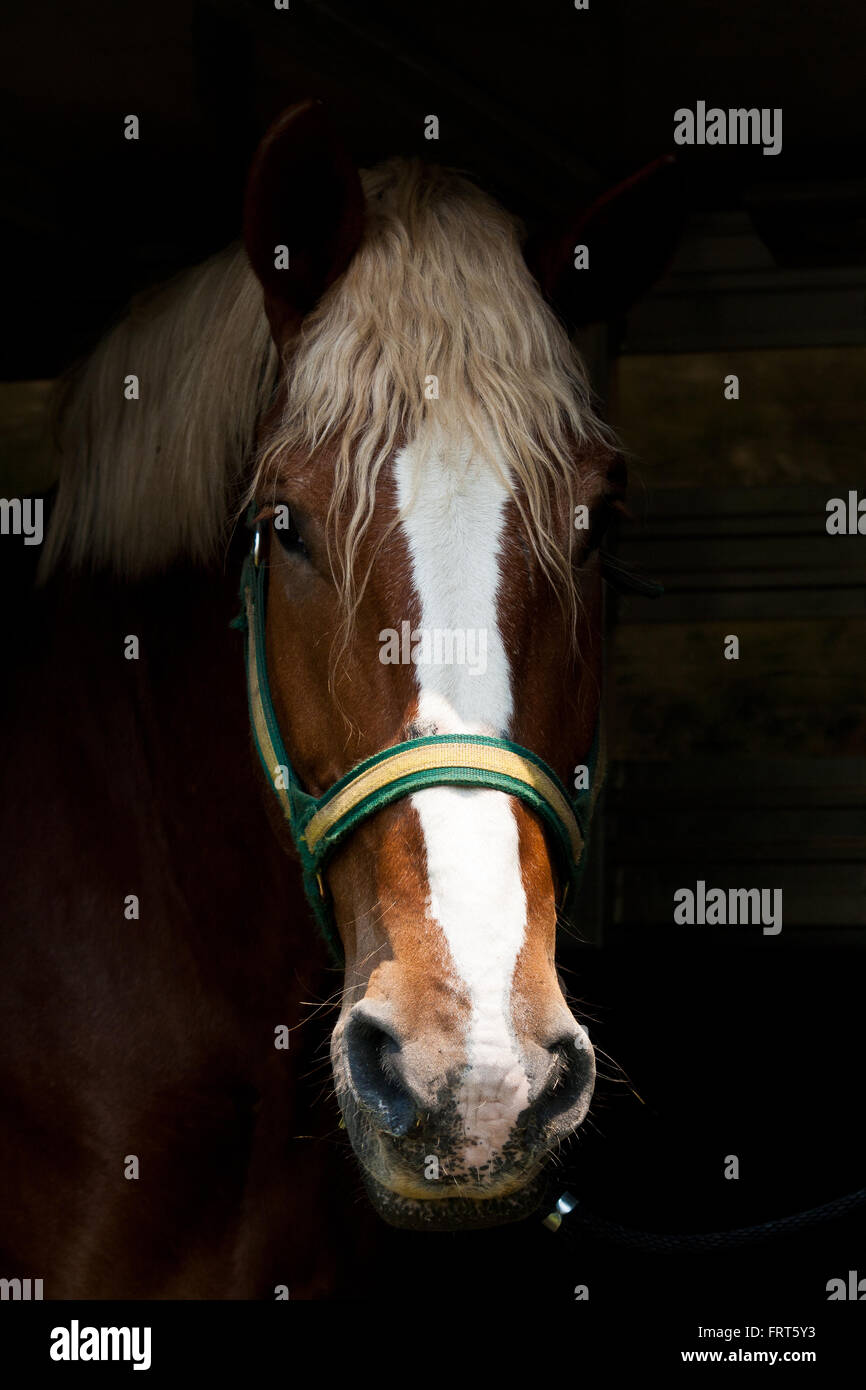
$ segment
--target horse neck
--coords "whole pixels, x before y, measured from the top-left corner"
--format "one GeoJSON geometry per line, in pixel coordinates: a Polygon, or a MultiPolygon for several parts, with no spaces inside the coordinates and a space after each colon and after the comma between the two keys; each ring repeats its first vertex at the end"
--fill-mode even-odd
{"type": "Polygon", "coordinates": [[[217,981],[248,969],[250,990],[263,969],[315,967],[324,958],[306,909],[298,871],[277,844],[266,815],[250,745],[241,636],[228,625],[238,606],[236,576],[179,569],[164,577],[126,586],[104,579],[54,581],[43,600],[37,652],[31,639],[31,708],[39,707],[40,739],[49,741],[60,763],[73,751],[81,816],[91,814],[96,828],[109,816],[141,878],[141,897],[160,904],[160,918],[148,924],[176,946],[180,930],[184,946],[217,981]],[[131,638],[138,638],[138,657],[130,659],[131,638]]]}

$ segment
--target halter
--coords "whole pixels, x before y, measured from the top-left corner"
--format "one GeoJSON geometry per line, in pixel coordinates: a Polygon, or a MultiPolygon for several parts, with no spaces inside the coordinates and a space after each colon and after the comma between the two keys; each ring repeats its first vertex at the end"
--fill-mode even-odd
{"type": "Polygon", "coordinates": [[[536,754],[509,740],[472,734],[436,735],[412,739],[392,746],[360,762],[318,798],[304,791],[286,752],[271,699],[267,673],[265,634],[266,586],[265,567],[261,562],[261,539],[258,525],[240,577],[241,612],[233,625],[244,630],[249,711],[253,738],[264,773],[278,800],[300,858],[305,892],[314,916],[337,964],[344,962],[324,873],[329,857],[366,818],[398,800],[435,785],[453,785],[503,791],[520,799],[542,818],[556,847],[563,887],[559,909],[575,903],[585,860],[585,848],[593,807],[604,776],[605,762],[600,720],[596,728],[587,760],[588,786],[570,795],[554,771],[536,754]]]}

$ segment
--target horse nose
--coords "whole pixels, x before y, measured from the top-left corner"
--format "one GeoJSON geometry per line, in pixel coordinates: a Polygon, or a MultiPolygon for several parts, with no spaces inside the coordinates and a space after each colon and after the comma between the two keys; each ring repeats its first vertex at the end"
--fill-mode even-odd
{"type": "Polygon", "coordinates": [[[345,1051],[355,1091],[359,1099],[379,1128],[396,1137],[404,1136],[415,1124],[418,1111],[416,1100],[398,1074],[393,1060],[401,1050],[401,1043],[391,1030],[356,1007],[347,1023],[344,1039],[345,1051]]]}
{"type": "Polygon", "coordinates": [[[540,1128],[550,1128],[555,1131],[574,1127],[588,1107],[595,1080],[595,1064],[593,1050],[585,1031],[568,1032],[546,1046],[546,1050],[551,1058],[549,1070],[543,1084],[528,1113],[527,1120],[540,1128]]]}
{"type": "MultiPolygon", "coordinates": [[[[488,1058],[475,1064],[463,1079],[466,1118],[472,1130],[483,1120],[482,1129],[519,1124],[540,1142],[564,1135],[583,1119],[594,1087],[595,1067],[593,1050],[585,1032],[576,1026],[559,1034],[553,1041],[534,1044],[528,1074],[514,1056],[488,1058]],[[520,1106],[520,1092],[532,1087],[532,1077],[543,1078],[534,1099],[520,1106]]],[[[357,1099],[376,1128],[398,1139],[408,1134],[423,1116],[434,1122],[439,1108],[437,1101],[423,1102],[408,1080],[403,1044],[392,1022],[367,1011],[363,1004],[357,1004],[347,1021],[343,1041],[344,1053],[357,1099]]]]}

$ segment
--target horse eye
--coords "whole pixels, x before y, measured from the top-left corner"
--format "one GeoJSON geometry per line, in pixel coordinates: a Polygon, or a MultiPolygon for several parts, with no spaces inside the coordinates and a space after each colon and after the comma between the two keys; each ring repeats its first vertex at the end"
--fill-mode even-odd
{"type": "Polygon", "coordinates": [[[273,529],[282,547],[287,553],[300,555],[309,559],[309,553],[295,523],[293,515],[289,509],[284,506],[277,510],[273,520],[273,529]]]}

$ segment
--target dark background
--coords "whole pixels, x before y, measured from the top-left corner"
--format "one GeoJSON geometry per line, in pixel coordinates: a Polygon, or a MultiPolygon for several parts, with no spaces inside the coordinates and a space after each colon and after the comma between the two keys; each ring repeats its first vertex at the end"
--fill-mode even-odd
{"type": "Polygon", "coordinates": [[[399,153],[416,153],[471,169],[516,211],[532,219],[573,201],[579,186],[614,180],[672,147],[673,111],[703,98],[709,105],[783,107],[783,152],[766,158],[758,148],[681,150],[695,209],[757,208],[773,250],[792,266],[863,266],[866,112],[861,96],[866,17],[851,0],[824,11],[807,0],[724,4],[685,0],[660,5],[596,0],[582,13],[567,0],[545,0],[527,5],[441,0],[430,6],[333,0],[292,0],[289,12],[275,10],[271,0],[156,0],[143,5],[89,0],[66,5],[6,6],[3,204],[13,274],[6,289],[5,376],[48,376],[105,324],[134,289],[204,256],[237,235],[240,196],[251,152],[269,120],[288,102],[310,94],[324,98],[361,164],[399,153]],[[441,117],[439,144],[423,140],[423,117],[433,111],[441,117]],[[141,140],[124,140],[122,116],[140,116],[141,140]]]}
{"type": "MultiPolygon", "coordinates": [[[[620,550],[666,582],[663,600],[612,600],[607,681],[612,770],[597,826],[585,905],[591,943],[562,945],[565,976],[608,1062],[595,1105],[562,1179],[594,1208],[635,1226],[688,1230],[738,1225],[813,1206],[862,1185],[862,951],[866,921],[866,764],[864,538],[827,538],[825,500],[864,485],[866,326],[866,113],[862,80],[866,18],[859,4],[592,1],[588,13],[561,3],[303,3],[276,12],[269,0],[152,0],[143,5],[84,2],[10,7],[6,18],[2,188],[6,275],[0,399],[6,492],[51,484],[42,432],[47,383],[93,344],[132,294],[234,239],[248,158],[271,117],[296,98],[322,96],[360,164],[405,152],[467,168],[532,226],[673,148],[673,110],[684,105],[783,107],[783,153],[721,147],[678,149],[687,216],[675,263],[625,321],[604,325],[585,339],[590,369],[632,456],[634,522],[618,539],[620,550]],[[710,885],[784,887],[784,931],[672,927],[672,890],[700,878],[710,885]],[[723,637],[740,635],[740,662],[722,660],[723,637]],[[141,140],[123,140],[123,116],[140,116],[141,140]],[[722,1179],[725,1155],[740,1155],[740,1181],[722,1179]],[[721,383],[738,373],[742,399],[726,403],[721,383]],[[440,116],[440,142],[423,140],[424,117],[440,116]]],[[[677,1302],[696,1289],[708,1301],[741,1289],[760,1308],[822,1307],[826,1280],[866,1264],[860,1221],[753,1255],[698,1260],[639,1256],[536,1229],[459,1238],[486,1242],[504,1281],[495,1296],[533,1291],[570,1300],[573,1284],[589,1281],[594,1304],[629,1308],[652,1296],[677,1302]]],[[[442,1236],[418,1255],[417,1239],[396,1233],[370,1279],[346,1297],[398,1297],[409,1268],[467,1299],[479,1296],[474,1267],[442,1236]]]]}

